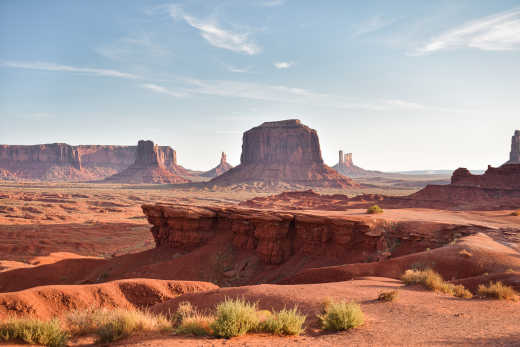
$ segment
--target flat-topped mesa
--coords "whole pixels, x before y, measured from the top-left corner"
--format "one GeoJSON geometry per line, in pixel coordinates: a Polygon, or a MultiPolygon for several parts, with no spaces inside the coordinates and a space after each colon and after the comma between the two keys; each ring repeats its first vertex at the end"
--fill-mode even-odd
{"type": "Polygon", "coordinates": [[[266,122],[245,132],[243,138],[241,161],[240,165],[213,179],[209,184],[216,185],[231,185],[239,183],[247,183],[262,182],[275,185],[283,182],[296,185],[341,188],[357,186],[352,180],[337,173],[323,163],[319,141],[316,130],[309,128],[296,119],[291,119],[274,122],[266,122]]]}
{"type": "Polygon", "coordinates": [[[46,144],[25,146],[9,145],[0,145],[0,162],[5,163],[23,163],[34,164],[38,163],[42,164],[69,165],[79,170],[81,169],[81,161],[77,149],[65,143],[53,143],[51,144],[46,144]]]}
{"type": "Polygon", "coordinates": [[[483,175],[473,175],[465,168],[460,168],[454,171],[451,180],[451,184],[457,186],[499,189],[520,189],[520,164],[505,164],[497,168],[490,166],[483,175]]]}
{"type": "Polygon", "coordinates": [[[201,173],[200,176],[213,178],[218,176],[228,171],[234,167],[227,162],[227,157],[224,151],[221,154],[221,159],[219,165],[212,169],[208,171],[201,173]]]}
{"type": "Polygon", "coordinates": [[[512,138],[511,144],[510,159],[506,164],[520,164],[520,130],[516,130],[512,138]]]}
{"type": "Polygon", "coordinates": [[[176,155],[174,150],[167,146],[160,147],[156,145],[151,141],[140,140],[137,146],[135,160],[133,164],[123,171],[105,179],[105,182],[130,183],[186,183],[190,181],[178,175],[169,169],[175,167],[176,159],[176,155]]]}

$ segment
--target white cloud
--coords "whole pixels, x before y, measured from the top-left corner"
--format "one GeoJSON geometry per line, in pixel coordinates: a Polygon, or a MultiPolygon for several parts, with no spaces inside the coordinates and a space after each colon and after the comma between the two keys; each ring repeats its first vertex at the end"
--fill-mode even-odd
{"type": "Polygon", "coordinates": [[[141,87],[147,89],[148,89],[157,93],[165,94],[171,96],[178,98],[180,98],[184,97],[188,95],[188,93],[184,92],[173,91],[161,86],[155,84],[151,84],[150,83],[146,84],[142,84],[141,87]]]}
{"type": "Polygon", "coordinates": [[[1,62],[0,65],[3,66],[15,68],[28,69],[50,71],[57,71],[70,72],[97,76],[110,77],[122,78],[127,79],[138,79],[139,76],[132,74],[109,69],[89,68],[77,67],[65,65],[60,65],[52,63],[40,62],[15,62],[10,61],[6,62],[1,62]]]}
{"type": "Polygon", "coordinates": [[[171,5],[169,9],[170,16],[175,19],[182,19],[189,25],[199,31],[201,36],[209,43],[213,46],[249,55],[253,55],[258,54],[261,50],[261,48],[249,38],[249,33],[246,32],[242,33],[235,32],[221,28],[218,24],[211,20],[205,20],[194,17],[185,13],[179,5],[171,5]]]}
{"type": "Polygon", "coordinates": [[[242,68],[229,65],[225,65],[226,69],[231,72],[240,73],[246,73],[250,72],[251,68],[252,67],[244,67],[242,68]]]}
{"type": "Polygon", "coordinates": [[[381,16],[374,16],[367,21],[360,24],[355,30],[353,34],[354,37],[365,35],[374,32],[381,30],[383,28],[391,25],[398,20],[394,18],[388,18],[381,16]]]}
{"type": "Polygon", "coordinates": [[[273,65],[278,69],[287,69],[293,66],[293,62],[274,62],[273,65]]]}
{"type": "Polygon", "coordinates": [[[473,48],[490,51],[500,51],[520,49],[520,8],[516,8],[511,10],[469,22],[461,26],[446,32],[432,39],[426,44],[415,51],[412,55],[424,55],[444,49],[464,47],[473,48]]]}

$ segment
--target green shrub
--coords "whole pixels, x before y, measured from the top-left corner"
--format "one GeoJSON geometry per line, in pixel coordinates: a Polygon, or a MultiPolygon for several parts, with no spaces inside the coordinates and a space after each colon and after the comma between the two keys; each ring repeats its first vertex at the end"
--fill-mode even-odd
{"type": "Polygon", "coordinates": [[[279,335],[297,335],[301,334],[304,330],[303,325],[307,317],[298,311],[297,307],[292,308],[294,309],[289,310],[285,308],[278,312],[273,312],[273,314],[264,321],[260,323],[259,328],[260,331],[274,334],[279,335]]]}
{"type": "Polygon", "coordinates": [[[163,316],[137,310],[117,308],[112,310],[104,309],[77,311],[73,312],[66,317],[69,328],[73,335],[77,335],[93,334],[98,335],[98,342],[112,342],[131,335],[141,331],[165,331],[173,329],[171,323],[163,316]]]}
{"type": "Polygon", "coordinates": [[[224,302],[219,303],[216,308],[216,314],[215,321],[211,324],[211,328],[215,336],[220,337],[228,338],[236,336],[240,336],[256,329],[259,323],[257,315],[257,305],[253,303],[249,303],[242,299],[232,299],[226,298],[224,302]]]}
{"type": "Polygon", "coordinates": [[[472,293],[465,288],[461,285],[455,285],[444,281],[441,275],[431,269],[427,269],[425,270],[408,270],[402,275],[401,279],[404,283],[408,285],[415,284],[420,284],[428,289],[459,297],[468,299],[473,297],[472,293]]]}
{"type": "Polygon", "coordinates": [[[383,213],[384,211],[382,208],[377,205],[374,205],[370,207],[366,210],[367,214],[376,214],[383,213]]]}
{"type": "Polygon", "coordinates": [[[478,294],[483,297],[496,299],[503,300],[508,300],[517,301],[519,298],[519,294],[511,287],[503,284],[503,283],[499,281],[495,283],[490,282],[488,286],[484,285],[479,285],[478,290],[478,294]]]}
{"type": "Polygon", "coordinates": [[[47,322],[35,319],[10,318],[5,321],[0,323],[0,340],[7,342],[11,342],[22,341],[28,344],[37,344],[52,347],[61,347],[66,345],[69,338],[68,333],[62,329],[60,322],[56,320],[47,321],[47,322]]]}
{"type": "Polygon", "coordinates": [[[212,331],[211,326],[214,321],[213,317],[196,314],[194,315],[185,317],[176,329],[176,333],[180,335],[184,335],[207,336],[212,335],[212,331]]]}
{"type": "Polygon", "coordinates": [[[194,316],[196,313],[190,302],[186,301],[182,301],[184,302],[180,302],[176,311],[172,318],[173,325],[177,325],[181,324],[184,319],[190,317],[194,316]]]}
{"type": "Polygon", "coordinates": [[[390,302],[396,300],[398,296],[399,292],[396,290],[391,290],[393,291],[382,292],[379,294],[378,299],[380,301],[386,302],[390,302]]]}
{"type": "Polygon", "coordinates": [[[340,331],[354,328],[364,323],[364,315],[359,305],[355,303],[349,303],[345,301],[335,302],[333,301],[326,304],[325,303],[324,312],[317,317],[321,320],[322,328],[326,330],[340,331]]]}

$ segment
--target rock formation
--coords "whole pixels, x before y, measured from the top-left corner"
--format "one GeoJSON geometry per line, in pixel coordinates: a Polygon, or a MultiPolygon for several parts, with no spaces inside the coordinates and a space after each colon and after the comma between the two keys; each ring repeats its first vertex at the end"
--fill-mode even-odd
{"type": "Polygon", "coordinates": [[[119,173],[105,179],[104,182],[131,183],[186,183],[191,181],[173,173],[165,167],[166,164],[172,166],[176,160],[175,152],[170,148],[167,150],[161,149],[151,141],[140,140],[137,147],[135,161],[131,166],[119,173]]]}
{"type": "Polygon", "coordinates": [[[510,156],[510,160],[505,164],[520,164],[520,130],[516,130],[512,138],[510,156]]]}
{"type": "Polygon", "coordinates": [[[318,136],[316,131],[304,125],[297,119],[272,122],[266,122],[245,132],[243,138],[241,161],[240,165],[213,179],[208,183],[214,185],[231,185],[239,183],[247,183],[262,182],[275,185],[281,182],[298,185],[343,188],[357,186],[354,182],[347,177],[341,175],[323,163],[318,136]]]}
{"type": "Polygon", "coordinates": [[[335,170],[341,174],[351,177],[356,177],[371,176],[375,175],[382,174],[382,172],[366,170],[354,165],[352,158],[352,153],[343,154],[343,150],[339,150],[339,159],[338,164],[332,167],[335,170]]]}
{"type": "Polygon", "coordinates": [[[200,176],[213,178],[222,174],[233,168],[233,166],[228,163],[226,155],[223,151],[221,155],[221,160],[218,166],[208,171],[202,173],[200,176]]]}
{"type": "Polygon", "coordinates": [[[483,188],[508,189],[520,189],[520,164],[505,164],[500,167],[496,168],[489,166],[485,173],[482,175],[473,175],[465,168],[460,168],[454,171],[451,181],[451,185],[463,186],[467,186],[483,188]]]}

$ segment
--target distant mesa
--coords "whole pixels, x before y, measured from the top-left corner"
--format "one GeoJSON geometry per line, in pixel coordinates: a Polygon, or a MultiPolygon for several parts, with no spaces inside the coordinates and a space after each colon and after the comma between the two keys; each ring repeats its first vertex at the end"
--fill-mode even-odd
{"type": "Polygon", "coordinates": [[[173,184],[190,182],[189,180],[173,172],[176,165],[176,152],[170,147],[165,146],[161,147],[156,145],[151,141],[140,140],[137,147],[135,161],[131,166],[121,172],[109,177],[104,180],[104,182],[115,183],[173,183],[173,184]]]}
{"type": "Polygon", "coordinates": [[[309,128],[296,119],[271,122],[266,122],[245,132],[243,138],[241,161],[240,165],[211,180],[208,185],[227,186],[242,183],[262,182],[272,186],[283,182],[294,185],[339,188],[354,187],[358,185],[347,177],[341,175],[323,163],[319,141],[316,130],[309,128]]]}
{"type": "Polygon", "coordinates": [[[344,154],[341,149],[339,152],[339,160],[337,165],[331,167],[339,173],[346,176],[353,177],[372,176],[382,174],[384,173],[377,171],[366,170],[354,165],[352,158],[352,153],[344,154]]]}
{"type": "Polygon", "coordinates": [[[208,171],[201,173],[200,176],[205,177],[213,178],[223,174],[233,168],[233,166],[228,163],[226,155],[223,151],[221,154],[221,159],[219,165],[212,169],[208,171]]]}

